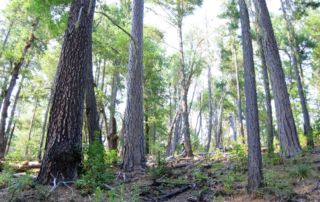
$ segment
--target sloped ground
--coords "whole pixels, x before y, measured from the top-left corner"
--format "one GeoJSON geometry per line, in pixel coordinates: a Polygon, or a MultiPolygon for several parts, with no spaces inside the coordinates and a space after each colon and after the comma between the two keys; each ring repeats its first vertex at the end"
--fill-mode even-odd
{"type": "Polygon", "coordinates": [[[94,201],[174,201],[178,202],[191,201],[265,201],[320,201],[320,150],[316,149],[311,153],[306,151],[298,157],[288,160],[284,160],[276,155],[269,157],[264,156],[264,187],[260,188],[253,196],[246,193],[246,162],[245,155],[240,152],[233,154],[216,154],[208,157],[202,156],[197,156],[193,159],[181,158],[173,158],[159,166],[151,168],[144,172],[130,174],[125,174],[120,172],[116,173],[116,178],[113,183],[104,187],[105,190],[97,189],[94,194],[85,196],[81,195],[81,190],[77,190],[73,184],[61,184],[55,187],[49,186],[40,186],[33,182],[29,175],[13,179],[11,176],[0,175],[0,201],[94,201]],[[9,176],[11,179],[7,180],[9,176]]]}

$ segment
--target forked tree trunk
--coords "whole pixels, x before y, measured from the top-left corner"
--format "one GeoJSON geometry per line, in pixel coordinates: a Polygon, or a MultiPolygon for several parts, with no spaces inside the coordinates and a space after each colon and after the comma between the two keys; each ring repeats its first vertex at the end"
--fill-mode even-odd
{"type": "Polygon", "coordinates": [[[92,33],[92,24],[95,6],[95,0],[85,1],[74,0],[71,5],[69,15],[68,23],[60,55],[53,98],[48,126],[48,131],[46,140],[45,151],[37,181],[43,184],[62,181],[67,181],[76,179],[78,175],[77,169],[81,162],[82,158],[82,135],[81,135],[83,120],[83,110],[87,67],[90,66],[91,59],[92,33]]]}
{"type": "Polygon", "coordinates": [[[265,0],[254,0],[255,9],[257,13],[259,25],[260,25],[263,47],[265,54],[266,61],[269,68],[276,110],[279,139],[280,142],[282,155],[287,157],[291,157],[295,156],[301,152],[301,148],[298,137],[290,102],[287,87],[285,80],[285,76],[283,71],[280,57],[278,48],[271,21],[268,9],[265,0]]]}
{"type": "Polygon", "coordinates": [[[127,83],[127,104],[125,114],[125,123],[124,146],[124,151],[122,168],[126,171],[132,171],[142,169],[145,167],[146,159],[145,160],[144,135],[144,130],[143,99],[143,20],[144,4],[144,0],[133,0],[132,5],[132,11],[131,34],[132,37],[130,45],[129,56],[128,72],[127,83]]]}
{"type": "Polygon", "coordinates": [[[281,0],[281,4],[284,17],[284,18],[286,22],[288,34],[288,39],[291,52],[292,64],[294,72],[295,78],[297,82],[298,91],[303,117],[304,134],[307,138],[307,145],[310,147],[314,147],[314,143],[310,121],[309,111],[308,111],[306,95],[303,87],[303,83],[301,78],[302,72],[303,71],[300,72],[299,62],[300,64],[301,62],[299,50],[299,45],[296,40],[296,36],[294,27],[292,23],[292,19],[290,19],[290,17],[287,12],[290,8],[290,6],[288,0],[281,0]]]}
{"type": "Polygon", "coordinates": [[[248,151],[248,191],[251,192],[255,190],[262,185],[263,176],[262,173],[262,161],[260,140],[259,121],[258,112],[257,97],[254,65],[253,56],[252,40],[251,36],[250,23],[248,11],[247,6],[245,0],[239,0],[240,14],[241,23],[242,37],[243,56],[245,71],[245,83],[246,105],[246,123],[247,129],[248,151]]]}
{"type": "Polygon", "coordinates": [[[7,115],[10,103],[11,95],[15,86],[22,67],[25,62],[25,58],[35,39],[35,38],[32,31],[31,34],[24,47],[21,58],[17,61],[14,64],[14,66],[11,74],[11,78],[8,86],[5,92],[3,104],[1,113],[0,122],[0,158],[1,160],[4,156],[6,149],[5,132],[7,115]]]}

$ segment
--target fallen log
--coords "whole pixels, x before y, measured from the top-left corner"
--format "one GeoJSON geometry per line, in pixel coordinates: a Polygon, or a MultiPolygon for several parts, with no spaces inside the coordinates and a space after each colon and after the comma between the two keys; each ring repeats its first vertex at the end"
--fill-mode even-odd
{"type": "Polygon", "coordinates": [[[27,161],[22,164],[9,164],[9,166],[14,170],[12,171],[19,172],[25,172],[31,169],[40,169],[41,165],[41,163],[39,162],[31,162],[27,161]]]}
{"type": "Polygon", "coordinates": [[[180,188],[177,190],[161,196],[157,198],[158,200],[156,201],[163,201],[171,198],[178,195],[179,194],[180,194],[187,191],[192,188],[192,185],[187,185],[189,186],[185,186],[181,188],[180,188]]]}

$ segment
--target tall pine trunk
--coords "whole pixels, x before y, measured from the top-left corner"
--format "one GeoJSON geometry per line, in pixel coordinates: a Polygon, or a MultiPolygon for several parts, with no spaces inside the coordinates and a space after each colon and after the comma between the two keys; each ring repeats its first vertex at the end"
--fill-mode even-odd
{"type": "Polygon", "coordinates": [[[248,153],[248,191],[251,192],[255,190],[261,186],[263,178],[262,171],[262,161],[260,139],[259,123],[258,112],[257,97],[254,65],[253,56],[252,40],[251,36],[250,23],[248,11],[247,6],[245,0],[239,0],[240,14],[241,23],[242,37],[243,56],[245,72],[245,83],[246,105],[246,121],[247,131],[248,153]]]}
{"type": "Polygon", "coordinates": [[[45,151],[37,181],[43,184],[54,182],[73,180],[77,178],[78,174],[77,170],[82,160],[82,137],[83,111],[85,88],[85,84],[87,69],[90,64],[92,55],[91,51],[92,41],[92,27],[95,4],[95,0],[85,1],[74,0],[71,5],[70,9],[68,22],[60,55],[53,98],[48,126],[48,131],[46,140],[45,151]]]}
{"type": "Polygon", "coordinates": [[[301,107],[303,115],[304,134],[307,138],[307,145],[313,148],[314,144],[314,143],[310,121],[309,110],[308,112],[307,102],[303,85],[302,78],[301,80],[302,70],[300,73],[300,66],[299,68],[301,62],[299,50],[299,46],[296,40],[296,36],[294,27],[292,23],[292,19],[290,19],[290,17],[287,12],[290,8],[288,0],[281,0],[281,4],[284,18],[285,19],[288,33],[288,39],[291,52],[292,64],[292,66],[294,71],[295,79],[297,82],[298,92],[300,100],[301,107]]]}
{"type": "Polygon", "coordinates": [[[274,149],[273,143],[274,137],[274,130],[272,112],[271,99],[271,95],[269,82],[269,78],[267,66],[263,49],[262,44],[262,40],[260,36],[258,36],[257,39],[261,61],[263,79],[263,83],[265,92],[265,103],[267,114],[267,142],[268,152],[269,154],[273,153],[274,149]]]}
{"type": "Polygon", "coordinates": [[[122,166],[125,171],[132,171],[142,169],[145,167],[146,159],[145,160],[144,135],[144,125],[143,102],[143,26],[144,4],[144,0],[133,0],[132,5],[132,11],[131,34],[132,37],[130,45],[129,54],[128,73],[127,80],[127,104],[125,114],[125,123],[124,146],[123,162],[122,166]]]}
{"type": "Polygon", "coordinates": [[[263,48],[267,65],[268,65],[271,79],[274,98],[276,110],[279,140],[280,142],[282,155],[287,157],[291,157],[295,156],[301,152],[301,148],[298,137],[290,102],[284,73],[282,66],[278,48],[271,21],[268,9],[265,0],[254,0],[255,9],[257,13],[260,30],[262,38],[263,48]]]}

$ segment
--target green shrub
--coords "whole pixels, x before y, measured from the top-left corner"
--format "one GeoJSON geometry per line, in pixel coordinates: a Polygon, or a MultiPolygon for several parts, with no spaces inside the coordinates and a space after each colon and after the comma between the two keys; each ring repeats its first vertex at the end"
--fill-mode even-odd
{"type": "Polygon", "coordinates": [[[301,180],[307,178],[312,175],[312,170],[310,166],[306,164],[298,164],[300,165],[293,166],[293,167],[289,169],[289,173],[290,177],[295,178],[301,180]]]}
{"type": "Polygon", "coordinates": [[[106,183],[110,183],[113,179],[113,173],[111,167],[107,164],[106,157],[106,153],[103,144],[102,144],[98,141],[94,141],[90,146],[89,144],[89,148],[85,150],[85,157],[83,167],[83,173],[79,180],[77,180],[76,185],[77,187],[81,189],[82,194],[88,194],[93,193],[96,189],[97,187],[101,187],[106,183]]]}
{"type": "Polygon", "coordinates": [[[234,155],[235,159],[237,162],[234,169],[237,171],[242,172],[246,171],[247,169],[247,160],[248,162],[247,151],[246,146],[241,144],[234,144],[231,153],[232,154],[234,155]]]}

